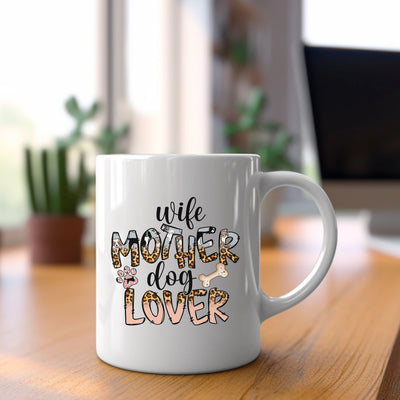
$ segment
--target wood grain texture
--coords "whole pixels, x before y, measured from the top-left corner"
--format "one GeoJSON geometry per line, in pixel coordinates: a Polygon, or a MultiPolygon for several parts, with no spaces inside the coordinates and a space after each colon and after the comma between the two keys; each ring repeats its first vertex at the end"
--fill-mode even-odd
{"type": "MultiPolygon", "coordinates": [[[[0,254],[0,399],[195,399],[199,398],[242,399],[376,399],[393,349],[400,320],[400,260],[367,250],[367,242],[361,222],[353,218],[340,218],[339,223],[339,239],[338,252],[327,278],[313,294],[299,305],[266,321],[261,327],[261,354],[255,362],[241,368],[216,374],[180,376],[156,375],[129,372],[109,366],[98,359],[95,352],[95,273],[93,256],[87,257],[86,265],[76,267],[29,267],[25,249],[6,250],[0,254]]],[[[264,290],[270,295],[279,295],[291,289],[303,279],[311,269],[320,245],[322,228],[318,218],[282,218],[277,221],[278,246],[261,249],[261,279],[264,290]]],[[[400,396],[394,392],[398,387],[389,387],[389,393],[400,396]]]]}
{"type": "Polygon", "coordinates": [[[380,388],[378,393],[377,400],[398,400],[400,397],[400,329],[399,329],[391,354],[390,358],[385,371],[380,388]]]}

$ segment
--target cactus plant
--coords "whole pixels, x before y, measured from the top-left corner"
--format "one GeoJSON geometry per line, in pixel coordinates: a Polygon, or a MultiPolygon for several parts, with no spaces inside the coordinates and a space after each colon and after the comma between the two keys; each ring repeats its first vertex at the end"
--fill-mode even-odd
{"type": "MultiPolygon", "coordinates": [[[[99,103],[95,102],[86,109],[82,108],[76,98],[72,95],[65,103],[66,112],[75,120],[74,129],[65,137],[58,139],[54,147],[37,151],[30,148],[25,148],[25,164],[29,197],[33,213],[50,214],[76,214],[79,204],[86,199],[90,184],[94,181],[94,177],[87,172],[85,165],[85,154],[81,152],[79,161],[78,172],[76,179],[69,175],[69,151],[83,136],[83,125],[95,116],[99,109],[99,103]]],[[[129,129],[127,124],[118,129],[107,127],[103,128],[98,136],[93,138],[94,143],[101,153],[109,154],[114,152],[118,141],[128,133],[129,129]]]]}
{"type": "Polygon", "coordinates": [[[114,153],[116,149],[116,145],[119,140],[128,134],[129,130],[129,126],[124,124],[121,128],[117,129],[113,129],[107,126],[102,129],[99,136],[95,138],[95,142],[101,153],[105,154],[109,154],[114,153]]]}
{"type": "Polygon", "coordinates": [[[72,95],[65,103],[65,108],[67,112],[75,121],[75,126],[72,131],[65,139],[61,139],[61,143],[68,147],[76,143],[82,136],[82,130],[83,126],[86,122],[94,117],[97,113],[99,109],[99,103],[95,102],[86,110],[80,107],[77,99],[72,95]]]}
{"type": "Polygon", "coordinates": [[[81,152],[80,156],[77,176],[74,180],[68,173],[68,156],[67,147],[58,143],[54,149],[44,149],[40,151],[35,151],[30,148],[25,148],[25,161],[28,184],[28,191],[33,213],[58,214],[77,214],[77,210],[80,203],[86,199],[90,178],[85,166],[85,154],[81,152]]]}
{"type": "MultiPolygon", "coordinates": [[[[73,154],[72,150],[83,137],[83,128],[85,123],[96,115],[100,105],[96,102],[86,109],[82,108],[75,97],[70,97],[65,104],[66,111],[75,121],[74,127],[68,135],[57,140],[52,147],[40,150],[34,150],[28,146],[25,150],[25,163],[28,191],[33,214],[28,222],[28,235],[31,246],[31,261],[35,264],[77,263],[81,261],[81,242],[84,226],[84,219],[78,215],[79,205],[87,199],[90,186],[94,180],[94,175],[88,173],[85,166],[86,158],[84,151],[74,150],[79,156],[79,163],[75,166],[77,173],[72,173],[73,154]]],[[[115,130],[105,127],[98,136],[90,140],[102,152],[109,153],[115,150],[118,140],[128,133],[128,126],[115,130]]]]}
{"type": "MultiPolygon", "coordinates": [[[[66,112],[75,120],[75,127],[67,138],[62,141],[66,146],[70,146],[77,142],[82,136],[82,129],[85,122],[96,116],[96,115],[100,108],[99,102],[94,102],[90,107],[85,110],[79,104],[78,100],[72,95],[65,103],[66,112]]],[[[98,149],[100,154],[110,154],[115,152],[119,140],[128,134],[129,130],[129,126],[124,124],[121,128],[114,129],[110,126],[106,126],[101,130],[99,135],[93,139],[95,144],[98,149]]]]}
{"type": "Polygon", "coordinates": [[[82,136],[82,129],[84,124],[90,119],[94,117],[98,110],[98,103],[94,103],[86,110],[82,109],[75,97],[71,97],[66,101],[65,106],[66,110],[75,119],[75,128],[64,138],[58,139],[54,147],[37,151],[30,148],[25,148],[25,164],[29,195],[32,211],[35,213],[46,214],[63,214],[76,215],[79,204],[86,199],[91,179],[85,167],[85,154],[81,151],[79,162],[77,178],[73,179],[68,173],[68,162],[69,158],[68,151],[82,136]]]}

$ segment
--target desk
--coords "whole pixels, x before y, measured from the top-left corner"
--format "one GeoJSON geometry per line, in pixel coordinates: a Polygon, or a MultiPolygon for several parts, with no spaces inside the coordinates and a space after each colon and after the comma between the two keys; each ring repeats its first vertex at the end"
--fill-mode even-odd
{"type": "MultiPolygon", "coordinates": [[[[130,372],[111,367],[98,359],[95,350],[95,274],[93,254],[89,254],[83,266],[29,266],[26,249],[5,250],[1,253],[0,294],[0,399],[7,399],[178,399],[182,398],[237,399],[376,399],[400,399],[400,348],[396,340],[400,319],[400,260],[367,250],[366,238],[359,220],[351,217],[339,218],[339,237],[338,250],[331,270],[323,283],[309,298],[293,308],[264,322],[261,328],[261,353],[257,360],[239,369],[210,375],[172,376],[154,375],[130,372]]],[[[322,227],[318,218],[286,218],[277,219],[276,230],[279,239],[277,246],[261,249],[261,274],[262,286],[269,295],[278,295],[287,291],[302,280],[310,270],[320,247],[322,227]]]]}

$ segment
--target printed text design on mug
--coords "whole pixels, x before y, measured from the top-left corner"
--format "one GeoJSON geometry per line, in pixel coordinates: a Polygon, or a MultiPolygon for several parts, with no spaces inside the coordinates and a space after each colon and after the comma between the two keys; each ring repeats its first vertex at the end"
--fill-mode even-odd
{"type": "Polygon", "coordinates": [[[216,228],[203,222],[206,216],[201,206],[196,206],[196,197],[191,197],[186,204],[180,201],[178,206],[171,201],[168,207],[156,207],[156,220],[161,222],[160,231],[151,227],[144,232],[139,240],[137,232],[133,229],[128,231],[126,239],[123,243],[119,232],[113,232],[111,240],[112,244],[111,251],[113,267],[118,270],[116,281],[125,287],[124,299],[125,315],[125,324],[133,326],[143,324],[147,320],[151,323],[158,325],[164,323],[166,314],[172,324],[177,324],[183,319],[184,309],[188,309],[188,317],[194,325],[200,325],[206,323],[216,324],[218,316],[224,323],[229,317],[222,309],[229,299],[229,293],[216,287],[209,288],[213,279],[227,278],[229,273],[227,269],[228,259],[235,263],[240,259],[231,249],[236,246],[240,238],[238,234],[225,228],[221,229],[218,235],[218,251],[207,254],[206,250],[214,245],[214,239],[205,240],[204,235],[216,234],[216,228]],[[141,300],[142,312],[137,314],[135,307],[135,289],[132,287],[138,283],[137,272],[137,267],[143,268],[141,260],[150,265],[154,264],[155,268],[148,272],[146,282],[148,289],[143,295],[141,300]],[[213,265],[208,275],[201,274],[196,277],[196,247],[200,263],[213,265]],[[175,226],[181,221],[185,223],[185,228],[190,229],[187,239],[187,251],[184,251],[184,230],[175,226]],[[181,290],[177,295],[176,302],[172,298],[172,293],[168,288],[180,284],[181,290]],[[130,265],[122,267],[120,254],[126,257],[130,254],[130,265]],[[166,272],[166,263],[173,256],[176,261],[170,260],[168,266],[174,268],[166,272]],[[201,288],[193,288],[197,279],[201,282],[201,288]],[[162,291],[162,296],[157,293],[155,289],[162,291]],[[172,252],[173,242],[176,251],[172,252]],[[207,302],[208,312],[204,310],[207,302]],[[195,223],[199,225],[195,231],[195,223]]]}

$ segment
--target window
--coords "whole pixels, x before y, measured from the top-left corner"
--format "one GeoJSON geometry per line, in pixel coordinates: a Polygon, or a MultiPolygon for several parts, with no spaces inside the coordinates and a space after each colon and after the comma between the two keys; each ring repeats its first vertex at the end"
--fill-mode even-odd
{"type": "Polygon", "coordinates": [[[127,106],[131,112],[134,131],[132,148],[136,152],[161,153],[165,152],[184,153],[205,153],[211,151],[211,0],[181,0],[175,1],[153,0],[134,0],[126,2],[126,74],[127,106]]]}
{"type": "Polygon", "coordinates": [[[64,101],[73,94],[84,104],[88,104],[96,99],[96,56],[96,36],[97,0],[80,0],[15,0],[0,2],[0,171],[0,228],[22,225],[29,212],[24,172],[23,155],[24,146],[28,145],[41,146],[66,133],[72,128],[72,121],[64,110],[64,101]]]}
{"type": "Polygon", "coordinates": [[[400,12],[400,2],[396,0],[313,0],[303,0],[303,38],[307,44],[320,46],[392,50],[400,50],[400,39],[398,19],[400,12]]]}

